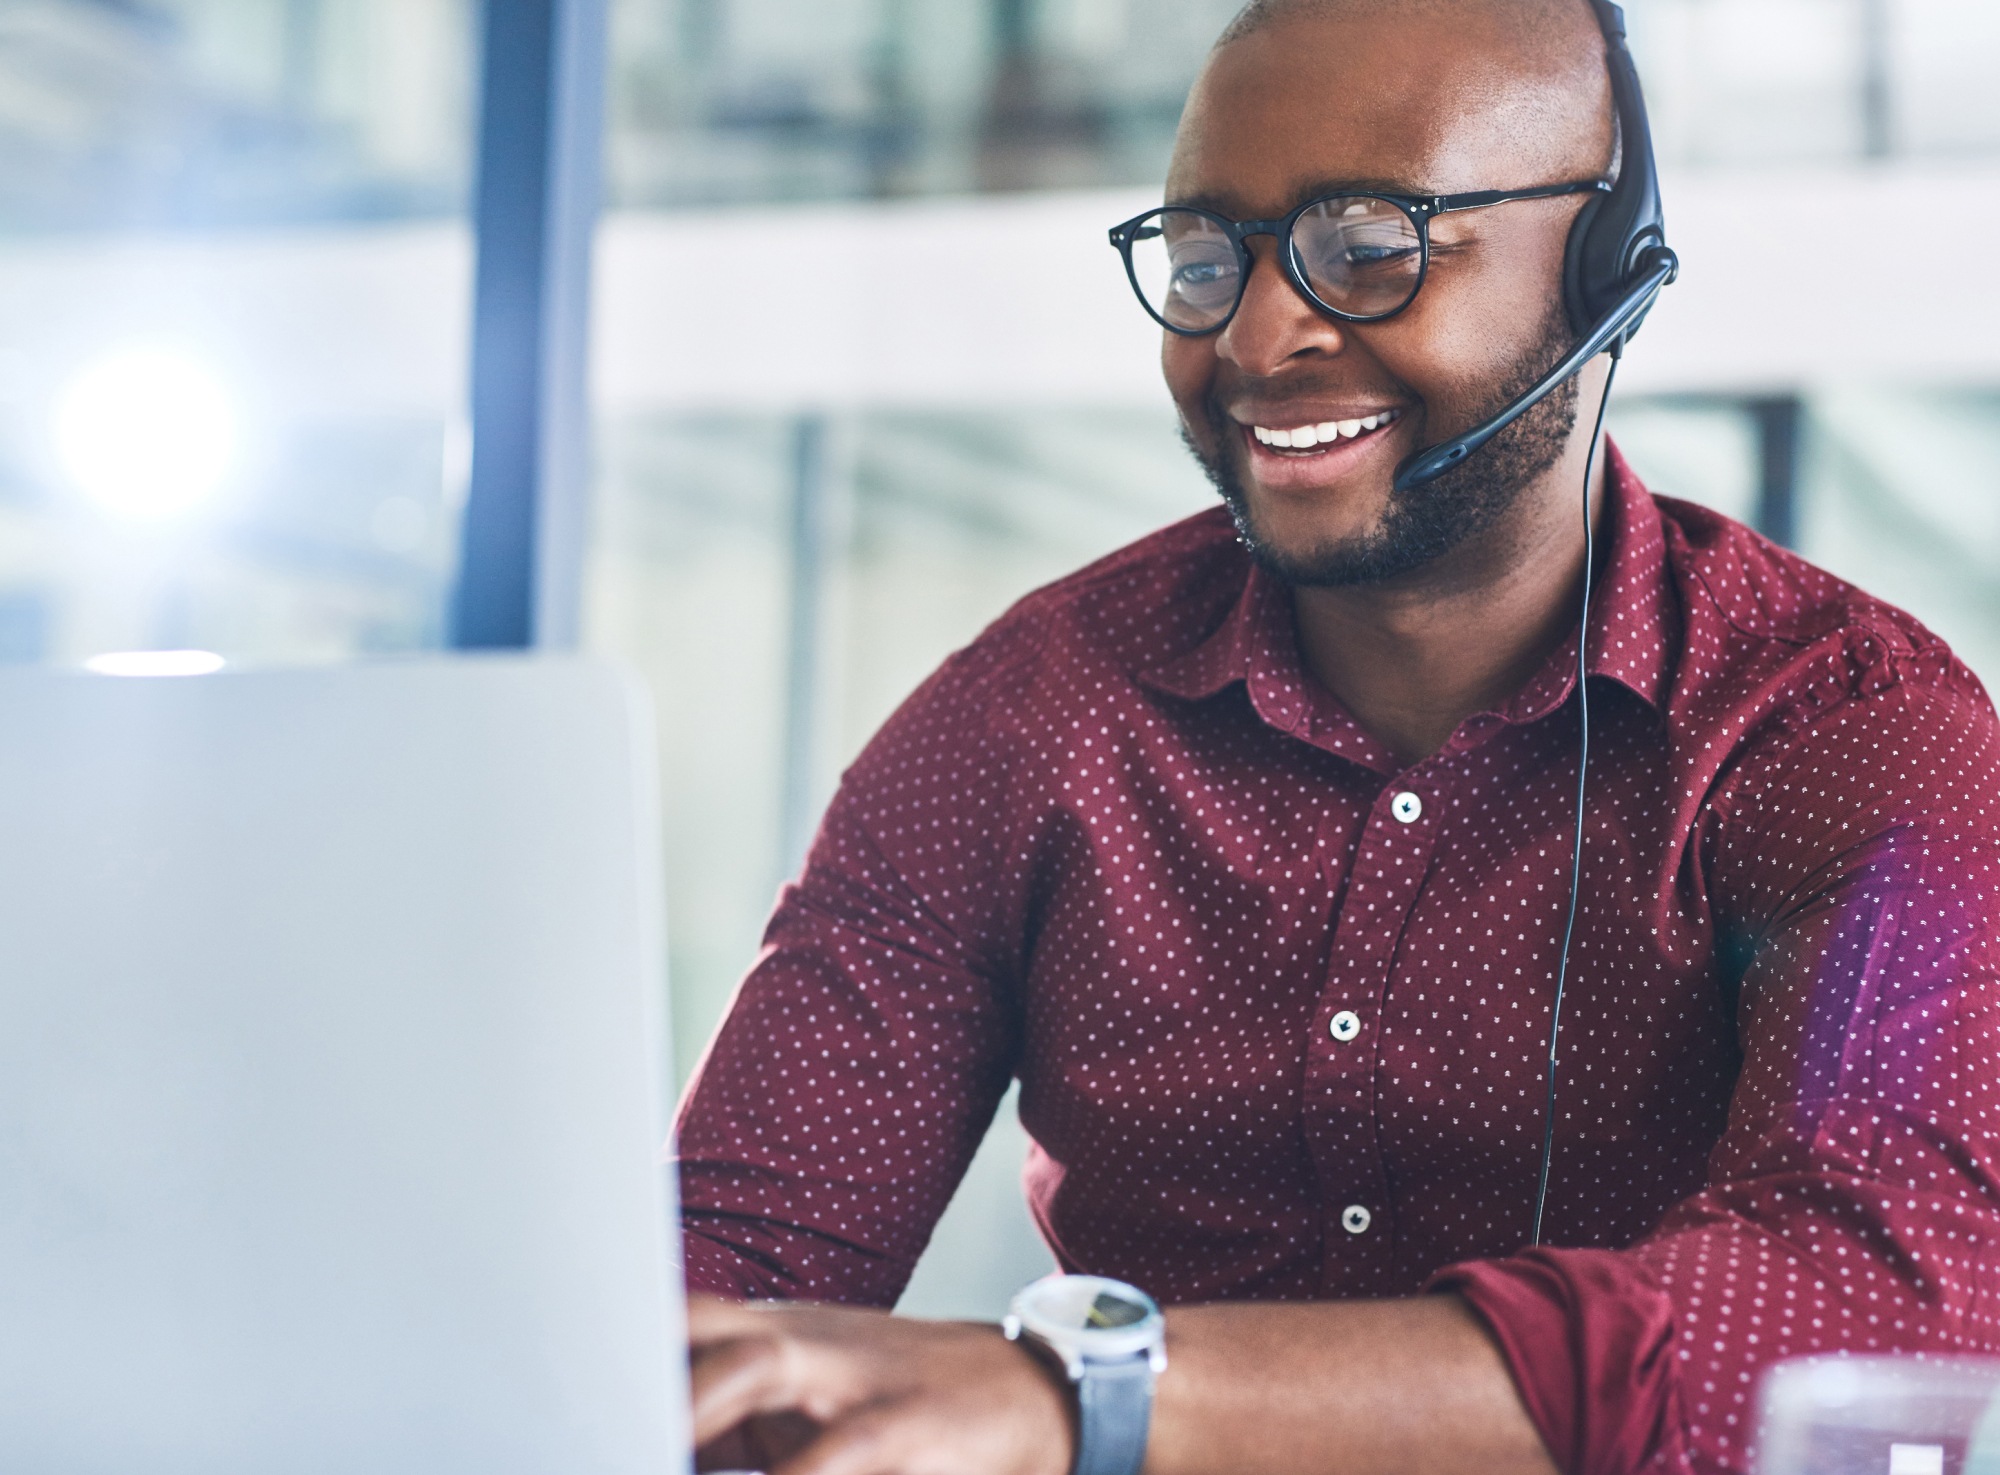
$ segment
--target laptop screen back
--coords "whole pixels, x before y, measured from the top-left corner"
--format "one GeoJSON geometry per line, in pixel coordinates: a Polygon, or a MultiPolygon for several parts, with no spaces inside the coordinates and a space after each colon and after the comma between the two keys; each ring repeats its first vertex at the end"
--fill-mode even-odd
{"type": "Polygon", "coordinates": [[[660,962],[651,745],[643,705],[619,675],[589,664],[498,659],[147,681],[34,671],[0,674],[0,1469],[84,1475],[311,1474],[651,1475],[685,1466],[681,1302],[668,1262],[668,1186],[659,1167],[660,962]]]}

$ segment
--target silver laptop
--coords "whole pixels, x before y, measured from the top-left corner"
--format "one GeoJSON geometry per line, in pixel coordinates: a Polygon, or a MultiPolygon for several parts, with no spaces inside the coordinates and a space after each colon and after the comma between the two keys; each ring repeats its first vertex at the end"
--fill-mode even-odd
{"type": "Polygon", "coordinates": [[[687,1467],[681,1310],[660,1156],[660,959],[653,754],[644,707],[622,676],[594,664],[495,659],[180,679],[138,679],[33,671],[0,674],[0,1470],[28,1475],[658,1475],[687,1467]]]}

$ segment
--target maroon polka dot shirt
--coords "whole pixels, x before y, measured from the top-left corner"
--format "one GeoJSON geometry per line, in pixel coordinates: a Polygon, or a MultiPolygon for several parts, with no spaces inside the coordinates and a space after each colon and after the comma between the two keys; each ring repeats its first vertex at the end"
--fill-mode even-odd
{"type": "Polygon", "coordinates": [[[1745,1467],[1757,1373],[1775,1358],[1823,1350],[2000,1351],[2000,908],[2000,728],[1978,681],[1921,625],[1708,510],[1650,497],[1614,452],[1604,579],[1589,623],[1594,735],[1580,920],[1565,1011],[1548,1244],[1529,1252],[1551,1002],[1564,916],[1578,756],[1573,642],[1502,708],[1470,717],[1436,755],[1404,769],[1301,669],[1286,594],[1250,566],[1219,509],[1168,529],[1026,599],[917,691],[851,769],[690,1092],[679,1126],[688,1280],[718,1293],[892,1303],[1012,1079],[1034,1144],[1025,1188],[1061,1264],[1134,1282],[1168,1302],[1399,1296],[1446,1286],[1489,1322],[1559,1465],[1574,1472],[1745,1467]]]}

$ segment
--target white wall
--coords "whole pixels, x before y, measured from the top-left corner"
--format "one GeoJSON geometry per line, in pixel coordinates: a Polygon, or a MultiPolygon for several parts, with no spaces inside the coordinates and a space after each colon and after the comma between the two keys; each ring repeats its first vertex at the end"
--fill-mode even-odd
{"type": "MultiPolygon", "coordinates": [[[[1132,300],[1104,231],[1157,197],[1141,191],[611,216],[602,229],[597,291],[596,394],[602,411],[845,406],[1159,405],[1158,334],[1132,300]]],[[[2000,238],[2000,166],[1906,166],[1688,175],[1666,180],[1670,228],[1686,272],[1651,318],[1621,381],[1628,392],[1794,388],[1868,381],[1948,385],[2000,384],[2000,277],[1973,268],[1985,242],[2000,238]]],[[[457,415],[463,394],[470,247],[459,224],[0,245],[0,396],[26,412],[40,387],[95,349],[136,337],[182,341],[233,368],[272,413],[457,415]]]]}
{"type": "MultiPolygon", "coordinates": [[[[1105,230],[1159,199],[1155,193],[1122,191],[613,218],[602,243],[597,354],[600,400],[607,408],[811,405],[1159,404],[1158,333],[1132,299],[1105,230]]],[[[2000,382],[2000,279],[1968,268],[1967,257],[2000,233],[2000,167],[1907,166],[1671,176],[1664,183],[1672,238],[1685,273],[1649,321],[1620,381],[1628,392],[1794,388],[1859,380],[1955,384],[2000,382]]]]}

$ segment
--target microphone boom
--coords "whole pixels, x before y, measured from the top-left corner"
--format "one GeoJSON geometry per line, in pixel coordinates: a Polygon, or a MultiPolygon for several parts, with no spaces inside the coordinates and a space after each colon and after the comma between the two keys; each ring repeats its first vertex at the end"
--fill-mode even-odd
{"type": "Polygon", "coordinates": [[[1405,492],[1426,485],[1454,468],[1580,371],[1593,358],[1610,347],[1615,354],[1622,349],[1622,337],[1678,274],[1679,260],[1667,247],[1659,246],[1648,251],[1641,261],[1640,274],[1629,291],[1549,373],[1527,392],[1489,420],[1471,430],[1415,455],[1399,469],[1395,479],[1396,491],[1405,492]]]}

